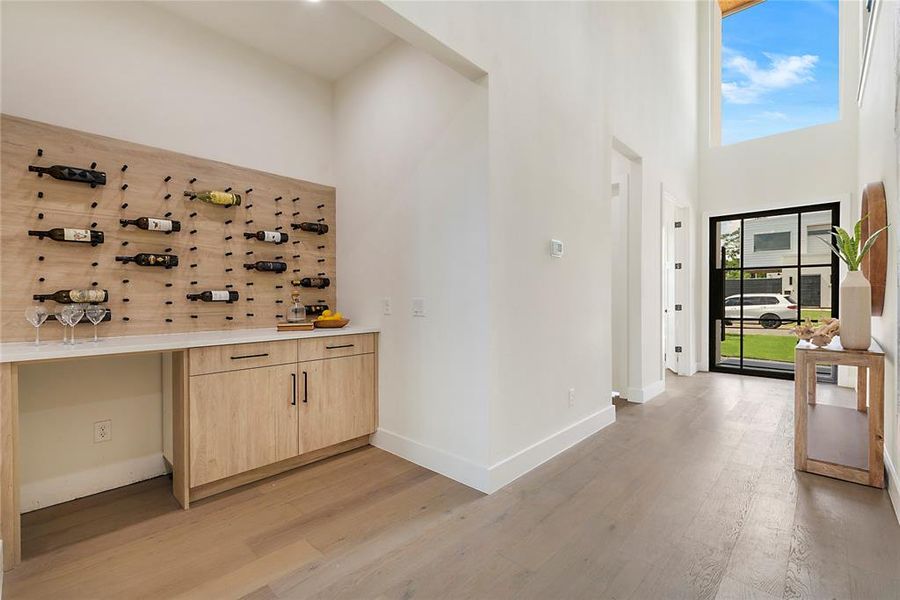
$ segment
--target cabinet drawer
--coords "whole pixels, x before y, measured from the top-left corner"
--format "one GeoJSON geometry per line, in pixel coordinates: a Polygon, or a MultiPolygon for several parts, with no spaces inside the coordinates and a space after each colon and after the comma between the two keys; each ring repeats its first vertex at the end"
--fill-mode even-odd
{"type": "Polygon", "coordinates": [[[375,345],[374,334],[357,334],[350,335],[305,339],[299,340],[299,361],[305,361],[371,353],[375,353],[375,345]]]}
{"type": "Polygon", "coordinates": [[[196,375],[259,367],[293,363],[297,362],[297,344],[292,341],[277,341],[275,342],[266,342],[195,348],[190,350],[190,375],[196,375]]]}

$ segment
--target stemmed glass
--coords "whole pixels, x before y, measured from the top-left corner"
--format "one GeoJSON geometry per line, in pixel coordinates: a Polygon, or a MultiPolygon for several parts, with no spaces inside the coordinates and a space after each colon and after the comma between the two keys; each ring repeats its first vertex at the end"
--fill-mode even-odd
{"type": "Polygon", "coordinates": [[[98,325],[104,318],[107,312],[107,308],[97,305],[89,305],[85,310],[85,314],[94,327],[94,333],[93,342],[98,344],[98,325]]]}
{"type": "Polygon", "coordinates": [[[56,319],[62,326],[63,331],[63,335],[62,344],[68,344],[67,328],[68,324],[67,320],[68,316],[68,310],[69,305],[66,305],[59,307],[55,310],[54,315],[56,319]]]}
{"type": "Polygon", "coordinates": [[[43,306],[37,305],[25,309],[25,318],[35,327],[35,344],[36,346],[40,344],[39,331],[40,326],[45,322],[49,315],[48,311],[43,306]]]}
{"type": "Polygon", "coordinates": [[[85,309],[83,304],[72,304],[67,306],[63,311],[68,313],[66,320],[66,324],[72,328],[70,344],[75,345],[75,327],[85,315],[85,309]]]}

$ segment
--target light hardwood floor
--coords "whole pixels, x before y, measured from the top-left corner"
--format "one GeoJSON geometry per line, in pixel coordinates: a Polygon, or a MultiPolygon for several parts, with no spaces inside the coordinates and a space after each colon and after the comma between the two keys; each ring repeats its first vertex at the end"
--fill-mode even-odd
{"type": "Polygon", "coordinates": [[[701,374],[689,379],[669,378],[668,393],[645,405],[620,404],[615,424],[489,497],[370,446],[200,503],[183,513],[171,497],[164,478],[25,515],[23,532],[25,562],[6,577],[4,598],[306,598],[741,598],[847,598],[900,600],[900,529],[885,491],[802,473],[792,469],[792,383],[724,375],[701,374]]]}

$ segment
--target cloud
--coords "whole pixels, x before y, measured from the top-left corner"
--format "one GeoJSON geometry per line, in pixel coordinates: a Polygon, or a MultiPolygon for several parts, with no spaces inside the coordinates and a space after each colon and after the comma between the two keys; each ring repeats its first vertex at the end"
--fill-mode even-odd
{"type": "Polygon", "coordinates": [[[776,111],[764,111],[759,115],[766,120],[771,120],[786,121],[790,118],[785,113],[776,111]]]}
{"type": "Polygon", "coordinates": [[[757,62],[735,51],[725,48],[723,52],[723,63],[732,80],[722,82],[722,95],[726,101],[736,104],[752,104],[760,102],[765,95],[773,91],[793,87],[814,80],[813,72],[819,60],[818,56],[809,54],[788,56],[769,53],[762,53],[769,61],[768,67],[760,67],[757,62]]]}

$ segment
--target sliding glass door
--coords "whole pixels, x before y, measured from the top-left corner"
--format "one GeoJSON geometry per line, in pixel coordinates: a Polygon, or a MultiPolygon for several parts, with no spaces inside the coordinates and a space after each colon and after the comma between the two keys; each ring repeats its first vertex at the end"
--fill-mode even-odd
{"type": "MultiPolygon", "coordinates": [[[[807,317],[814,323],[837,314],[838,284],[836,280],[838,269],[837,259],[827,247],[832,227],[839,223],[839,203],[715,217],[710,219],[710,317],[709,340],[711,370],[793,379],[793,349],[796,343],[792,328],[807,317]]],[[[823,368],[822,376],[833,376],[832,368],[823,368]]]]}

